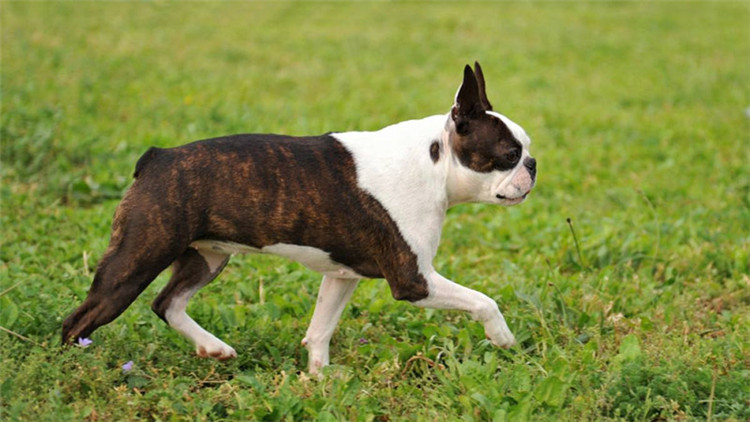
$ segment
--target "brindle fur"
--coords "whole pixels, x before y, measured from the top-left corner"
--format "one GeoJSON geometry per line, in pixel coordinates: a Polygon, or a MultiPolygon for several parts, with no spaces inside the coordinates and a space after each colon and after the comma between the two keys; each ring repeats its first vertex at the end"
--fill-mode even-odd
{"type": "Polygon", "coordinates": [[[190,245],[194,241],[204,239],[228,241],[257,248],[282,243],[310,246],[330,253],[331,259],[352,269],[363,276],[388,280],[394,299],[414,301],[427,296],[426,282],[418,270],[416,257],[402,237],[397,226],[377,200],[357,186],[355,165],[351,154],[334,138],[328,135],[301,138],[273,135],[238,135],[196,142],[172,149],[150,148],[138,162],[135,173],[136,179],[115,213],[110,247],[100,262],[87,299],[64,323],[63,337],[66,342],[90,335],[96,328],[111,321],[127,308],[158,274],[174,262],[174,276],[152,307],[162,319],[171,294],[202,282],[209,275],[200,263],[190,245]],[[182,266],[198,266],[189,272],[181,271],[182,266]]]}

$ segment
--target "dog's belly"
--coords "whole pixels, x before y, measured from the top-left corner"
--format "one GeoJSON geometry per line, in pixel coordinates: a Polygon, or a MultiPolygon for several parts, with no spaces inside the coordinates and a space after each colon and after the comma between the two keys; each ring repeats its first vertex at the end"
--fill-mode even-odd
{"type": "Polygon", "coordinates": [[[197,240],[190,245],[199,251],[204,250],[227,255],[252,253],[269,254],[280,256],[296,261],[310,269],[329,277],[358,279],[364,277],[350,268],[334,261],[330,258],[330,254],[324,251],[313,247],[280,243],[259,248],[233,242],[213,240],[197,240]]]}

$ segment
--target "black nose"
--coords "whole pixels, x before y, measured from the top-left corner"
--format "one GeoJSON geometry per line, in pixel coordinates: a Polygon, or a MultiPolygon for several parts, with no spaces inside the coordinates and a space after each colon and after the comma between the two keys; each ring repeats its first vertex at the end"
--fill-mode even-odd
{"type": "Polygon", "coordinates": [[[528,157],[524,160],[524,165],[528,170],[533,180],[534,177],[535,179],[536,173],[536,161],[534,158],[528,157]]]}

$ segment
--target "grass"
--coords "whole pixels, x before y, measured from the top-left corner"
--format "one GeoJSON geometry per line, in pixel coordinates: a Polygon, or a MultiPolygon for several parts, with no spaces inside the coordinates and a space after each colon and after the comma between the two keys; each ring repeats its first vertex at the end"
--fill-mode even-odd
{"type": "Polygon", "coordinates": [[[599,420],[748,420],[750,416],[750,135],[746,108],[750,105],[748,4],[739,2],[407,3],[5,2],[0,5],[2,48],[0,319],[0,419],[7,420],[599,420]],[[222,275],[190,304],[193,317],[239,350],[239,359],[224,364],[192,357],[191,346],[150,312],[149,305],[167,279],[162,275],[120,318],[95,333],[90,348],[59,348],[60,322],[85,297],[95,266],[106,247],[112,215],[138,157],[149,145],[172,146],[202,138],[238,132],[321,133],[332,130],[376,129],[398,121],[447,112],[464,64],[477,59],[484,65],[491,102],[530,132],[540,172],[537,189],[524,205],[508,209],[484,205],[460,205],[449,212],[435,265],[442,274],[496,298],[521,344],[512,351],[495,350],[484,340],[481,326],[460,313],[423,310],[392,300],[383,280],[363,281],[346,310],[331,347],[333,365],[322,382],[306,377],[307,354],[299,344],[310,317],[320,276],[282,259],[252,256],[234,258],[222,275]],[[120,366],[132,359],[135,368],[125,375],[120,366]]]}

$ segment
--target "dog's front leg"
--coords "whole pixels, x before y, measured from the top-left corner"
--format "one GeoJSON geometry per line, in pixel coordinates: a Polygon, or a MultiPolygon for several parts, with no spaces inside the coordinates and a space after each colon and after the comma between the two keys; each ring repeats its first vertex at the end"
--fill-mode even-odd
{"type": "Polygon", "coordinates": [[[461,310],[469,312],[473,318],[484,325],[486,335],[494,345],[504,348],[508,348],[516,344],[515,338],[509,329],[502,314],[499,309],[496,302],[484,294],[460,285],[442,276],[433,270],[426,278],[429,292],[426,298],[413,302],[417,306],[428,308],[461,310]]]}
{"type": "Polygon", "coordinates": [[[317,375],[322,367],[329,364],[329,346],[330,340],[345,306],[358,283],[358,279],[344,279],[325,276],[321,284],[312,318],[305,337],[302,341],[302,345],[308,349],[309,373],[317,375]]]}

